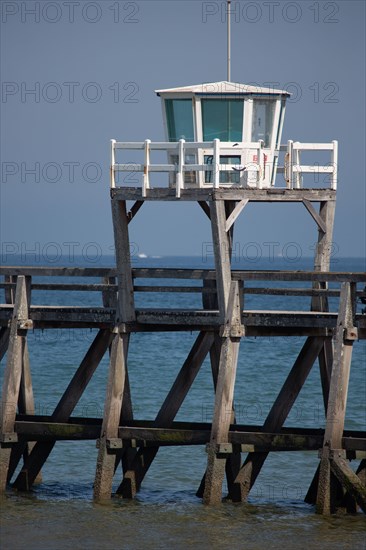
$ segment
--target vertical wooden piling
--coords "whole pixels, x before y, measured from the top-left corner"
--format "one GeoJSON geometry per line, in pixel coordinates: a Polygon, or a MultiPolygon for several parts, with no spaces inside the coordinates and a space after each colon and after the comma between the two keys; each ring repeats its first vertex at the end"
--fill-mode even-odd
{"type": "Polygon", "coordinates": [[[243,334],[241,323],[240,301],[238,284],[231,281],[231,237],[226,228],[227,212],[224,201],[213,200],[210,204],[210,214],[215,262],[218,306],[221,322],[220,339],[216,338],[217,350],[219,354],[218,363],[218,370],[213,420],[211,430],[210,442],[207,448],[208,459],[204,485],[203,501],[207,504],[218,504],[222,498],[222,487],[228,455],[224,445],[228,443],[228,434],[230,425],[232,421],[233,399],[240,339],[243,334]]]}
{"type": "Polygon", "coordinates": [[[26,281],[24,276],[19,276],[17,282],[12,320],[11,321],[8,352],[2,391],[2,397],[0,423],[1,438],[0,459],[0,492],[5,491],[7,480],[12,446],[17,442],[17,437],[15,433],[15,421],[21,380],[27,328],[29,326],[26,281]]]}
{"type": "Polygon", "coordinates": [[[321,463],[320,461],[319,481],[317,499],[317,512],[324,514],[334,513],[336,506],[336,477],[342,483],[341,475],[335,475],[333,469],[334,460],[341,470],[344,470],[345,453],[342,449],[342,440],[345,420],[348,386],[353,343],[357,336],[357,330],[354,325],[355,303],[355,292],[350,283],[342,283],[339,311],[335,336],[333,365],[331,378],[323,448],[320,453],[321,463]]]}
{"type": "Polygon", "coordinates": [[[113,476],[118,462],[121,457],[121,445],[117,442],[118,436],[118,428],[124,411],[130,418],[132,414],[132,406],[128,407],[128,412],[123,402],[125,395],[130,401],[127,364],[128,349],[130,337],[129,324],[136,319],[134,297],[128,226],[129,220],[126,207],[126,201],[111,200],[112,213],[117,269],[118,293],[115,324],[115,335],[112,345],[101,436],[99,442],[99,447],[94,488],[94,500],[105,500],[111,498],[113,476]]]}
{"type": "Polygon", "coordinates": [[[126,377],[126,365],[129,339],[129,335],[117,333],[113,339],[111,352],[109,373],[101,433],[101,437],[99,441],[99,448],[94,488],[94,498],[99,501],[110,499],[112,490],[112,483],[115,470],[116,456],[116,452],[119,447],[116,443],[118,436],[118,429],[120,420],[122,405],[122,400],[126,377]]]}

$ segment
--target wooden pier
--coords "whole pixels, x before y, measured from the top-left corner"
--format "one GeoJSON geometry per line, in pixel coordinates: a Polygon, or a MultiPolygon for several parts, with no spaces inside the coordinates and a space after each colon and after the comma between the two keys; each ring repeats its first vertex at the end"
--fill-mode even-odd
{"type": "MultiPolygon", "coordinates": [[[[319,453],[319,465],[306,498],[320,513],[328,514],[343,506],[353,513],[359,507],[366,512],[366,433],[344,430],[347,392],[353,346],[357,340],[366,339],[366,316],[356,312],[356,299],[364,294],[366,274],[329,272],[329,248],[333,224],[335,191],[329,190],[284,190],[280,191],[244,189],[226,190],[198,190],[195,199],[210,219],[215,253],[215,269],[171,269],[133,268],[129,252],[128,225],[146,200],[178,199],[168,190],[149,190],[144,198],[137,189],[112,188],[111,192],[116,251],[116,268],[1,267],[6,300],[0,311],[0,358],[7,354],[2,394],[0,488],[4,492],[8,483],[18,490],[29,490],[41,474],[42,467],[58,440],[96,440],[99,448],[94,487],[95,500],[111,498],[113,478],[121,461],[124,473],[116,493],[130,499],[136,494],[160,447],[170,445],[206,445],[207,467],[197,493],[207,505],[221,503],[223,481],[226,474],[229,498],[236,502],[245,501],[269,453],[275,451],[314,451],[319,453]],[[230,261],[233,224],[244,203],[251,201],[302,201],[318,225],[319,238],[313,271],[250,271],[232,270],[230,261]],[[242,425],[236,422],[233,398],[240,340],[249,336],[305,336],[306,340],[262,426],[242,425]],[[134,418],[128,375],[128,352],[131,333],[140,332],[195,331],[197,337],[154,421],[134,418]],[[98,328],[97,334],[51,416],[35,416],[27,340],[29,329],[98,328]],[[325,429],[283,427],[300,391],[317,359],[320,369],[326,424],[325,429]],[[206,356],[210,357],[215,393],[215,406],[211,423],[177,422],[175,418],[206,356]],[[110,351],[110,364],[103,418],[73,417],[73,412],[102,358],[110,351]],[[135,308],[135,294],[146,293],[200,293],[202,309],[135,308]],[[101,296],[100,307],[33,305],[32,296],[43,289],[52,292],[94,292],[101,296]],[[308,297],[309,311],[248,310],[245,297],[254,294],[308,297]],[[338,311],[329,311],[329,297],[339,297],[338,311]],[[125,202],[133,196],[137,201],[128,213],[125,202]],[[57,282],[36,282],[39,277],[55,277],[57,282]],[[349,460],[360,460],[356,474],[349,464],[349,460]],[[311,204],[320,201],[319,213],[311,204]],[[60,277],[68,278],[60,284],[60,277]]],[[[189,200],[193,200],[193,190],[188,190],[189,200]]],[[[180,200],[186,195],[182,189],[180,200]]]]}
{"type": "MultiPolygon", "coordinates": [[[[271,147],[262,140],[251,142],[186,142],[182,139],[176,142],[111,143],[111,201],[116,257],[116,268],[0,267],[5,298],[0,310],[0,360],[7,352],[1,409],[0,490],[5,491],[8,483],[17,490],[28,490],[40,479],[42,467],[58,440],[96,440],[99,449],[94,484],[94,498],[99,501],[111,498],[113,480],[121,462],[123,475],[116,492],[125,499],[135,496],[161,446],[206,445],[207,466],[196,494],[207,504],[219,504],[223,497],[223,482],[226,475],[229,499],[238,503],[246,500],[269,453],[275,451],[314,451],[319,453],[319,463],[305,501],[314,504],[319,513],[330,514],[342,507],[353,513],[359,507],[366,513],[366,432],[344,430],[353,344],[366,337],[366,314],[357,313],[356,300],[365,296],[366,273],[330,272],[330,262],[337,183],[337,142],[326,144],[305,144],[289,141],[286,147],[279,144],[285,95],[274,91],[276,125],[271,147]],[[232,247],[235,222],[249,203],[301,203],[316,224],[318,236],[313,271],[245,271],[232,269],[232,247]],[[215,269],[158,269],[133,267],[130,255],[129,224],[140,216],[146,201],[190,201],[199,206],[211,225],[215,269]],[[262,337],[305,337],[304,342],[262,426],[242,425],[237,421],[233,400],[240,342],[249,336],[262,337]],[[154,421],[134,418],[128,371],[128,352],[136,332],[165,332],[191,331],[197,336],[154,421]],[[27,336],[29,330],[66,329],[97,328],[95,337],[59,402],[50,416],[35,415],[27,336]],[[317,362],[319,366],[324,406],[325,430],[283,426],[311,370],[317,362]],[[176,417],[206,357],[210,359],[215,397],[213,416],[210,423],[176,421],[176,417]],[[105,354],[109,354],[109,370],[103,418],[76,417],[72,414],[105,354]],[[136,307],[136,293],[192,293],[200,297],[200,307],[169,310],[163,300],[160,308],[136,307]],[[61,292],[95,293],[100,296],[99,307],[77,305],[59,306],[52,299],[45,304],[33,303],[33,295],[46,289],[51,296],[61,292]],[[252,310],[247,307],[247,296],[255,294],[269,296],[298,297],[300,306],[295,310],[252,310]],[[301,151],[331,152],[331,162],[323,166],[301,164],[301,151]],[[327,174],[330,188],[304,188],[303,174],[327,174]],[[141,186],[127,187],[117,181],[118,172],[132,171],[142,174],[141,186]],[[116,155],[127,150],[142,153],[142,161],[133,165],[116,161],[116,155]],[[153,164],[151,156],[155,150],[168,156],[168,164],[153,164]],[[152,175],[168,174],[168,184],[154,185],[152,175]],[[285,187],[275,187],[276,173],[285,175],[285,187]],[[360,461],[356,473],[349,465],[350,460],[360,461]],[[284,166],[277,165],[283,152],[284,166]],[[127,210],[127,201],[133,201],[132,207],[127,210]],[[302,307],[307,296],[308,308],[302,307]]],[[[247,113],[252,116],[254,91],[242,91],[247,113]]],[[[250,134],[252,126],[242,126],[250,134]]],[[[195,106],[202,100],[197,96],[195,106]]]]}

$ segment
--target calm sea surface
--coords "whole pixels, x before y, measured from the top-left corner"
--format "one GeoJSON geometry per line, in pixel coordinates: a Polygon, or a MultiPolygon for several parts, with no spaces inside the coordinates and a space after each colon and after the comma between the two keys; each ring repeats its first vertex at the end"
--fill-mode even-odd
{"type": "MultiPolygon", "coordinates": [[[[226,502],[217,507],[206,507],[194,496],[205,469],[206,455],[203,447],[161,448],[135,500],[127,501],[114,497],[108,505],[97,505],[91,500],[97,453],[94,442],[58,442],[42,470],[43,482],[28,493],[9,492],[0,499],[1,513],[0,547],[4,549],[101,549],[174,548],[313,549],[365,549],[365,515],[320,517],[303,500],[318,463],[316,453],[273,453],[267,460],[247,503],[238,505],[226,502]]],[[[237,422],[245,424],[262,424],[303,343],[304,338],[244,338],[241,345],[235,394],[237,422]]],[[[132,334],[129,358],[129,370],[135,419],[154,419],[196,336],[190,333],[132,334]]],[[[28,338],[37,414],[50,415],[97,332],[87,330],[32,331],[28,338]]],[[[319,374],[316,363],[286,422],[286,426],[325,427],[319,374]]],[[[346,425],[347,429],[365,429],[366,342],[355,343],[352,363],[346,425]]],[[[210,364],[206,360],[176,419],[209,422],[213,412],[213,391],[210,364]]],[[[75,411],[74,416],[102,417],[108,364],[105,356],[75,411]]],[[[154,294],[137,297],[137,306],[200,307],[198,294],[154,294]]],[[[246,308],[309,309],[309,299],[275,297],[247,296],[246,308]]],[[[100,297],[93,294],[74,293],[51,296],[46,292],[34,292],[33,303],[100,305],[100,297]]],[[[136,258],[134,265],[148,267],[210,267],[197,258],[136,258]]],[[[274,262],[232,265],[234,269],[311,269],[312,261],[304,259],[289,263],[279,259],[274,262]]],[[[359,259],[334,259],[332,271],[365,271],[365,261],[359,259]]],[[[98,265],[113,265],[111,258],[103,258],[98,265]]],[[[75,265],[95,266],[80,259],[75,265]]],[[[120,473],[114,477],[116,486],[121,478],[120,473]]],[[[330,306],[335,309],[338,302],[334,298],[330,306]]]]}

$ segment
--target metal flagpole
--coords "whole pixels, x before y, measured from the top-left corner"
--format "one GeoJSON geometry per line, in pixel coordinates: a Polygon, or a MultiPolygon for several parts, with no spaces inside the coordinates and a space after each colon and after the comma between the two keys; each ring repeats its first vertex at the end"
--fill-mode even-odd
{"type": "Polygon", "coordinates": [[[227,81],[230,82],[231,80],[231,8],[231,0],[227,0],[228,7],[227,12],[227,81]]]}

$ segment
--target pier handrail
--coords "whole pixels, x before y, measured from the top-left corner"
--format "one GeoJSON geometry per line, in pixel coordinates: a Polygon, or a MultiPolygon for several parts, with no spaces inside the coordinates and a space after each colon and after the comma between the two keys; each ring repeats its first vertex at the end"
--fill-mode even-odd
{"type": "MultiPolygon", "coordinates": [[[[353,282],[366,283],[366,272],[352,271],[319,271],[313,270],[309,271],[285,270],[252,270],[232,269],[232,280],[255,281],[305,281],[312,282],[316,281],[325,282],[353,282]]],[[[30,266],[12,266],[0,266],[0,276],[20,276],[18,275],[41,277],[90,277],[94,278],[105,277],[117,277],[117,270],[113,267],[84,267],[30,266]]],[[[203,279],[216,279],[215,269],[205,268],[178,268],[132,267],[133,278],[145,278],[188,279],[192,280],[203,279]]]]}
{"type": "MultiPolygon", "coordinates": [[[[253,142],[223,142],[218,139],[208,142],[189,142],[182,139],[177,142],[153,142],[148,139],[142,142],[118,142],[112,138],[111,143],[111,173],[110,184],[111,188],[116,188],[116,172],[139,172],[143,174],[142,187],[142,196],[147,197],[147,191],[151,188],[150,173],[166,173],[175,175],[175,182],[176,196],[179,198],[184,187],[184,175],[188,172],[195,172],[199,174],[212,173],[211,182],[202,185],[217,188],[238,184],[220,183],[220,173],[251,171],[256,174],[256,188],[262,189],[267,160],[263,141],[253,142]],[[221,163],[221,157],[239,155],[246,151],[254,151],[253,161],[235,165],[221,163]],[[144,154],[140,162],[116,162],[116,154],[117,150],[128,151],[140,151],[144,154]],[[151,153],[155,151],[162,151],[176,158],[176,162],[164,163],[152,163],[151,153]],[[193,163],[187,162],[187,155],[196,154],[200,158],[209,157],[213,162],[193,163]]],[[[280,174],[284,174],[287,189],[302,189],[303,174],[325,175],[329,174],[330,182],[329,188],[333,190],[337,190],[338,160],[338,142],[335,140],[330,143],[302,143],[289,140],[287,145],[281,145],[278,151],[274,151],[273,168],[280,174]],[[301,163],[301,155],[302,151],[330,151],[330,162],[323,165],[316,163],[306,165],[301,163]],[[285,153],[284,166],[277,166],[280,151],[285,153]]],[[[196,186],[201,188],[203,179],[199,176],[196,186]]]]}

